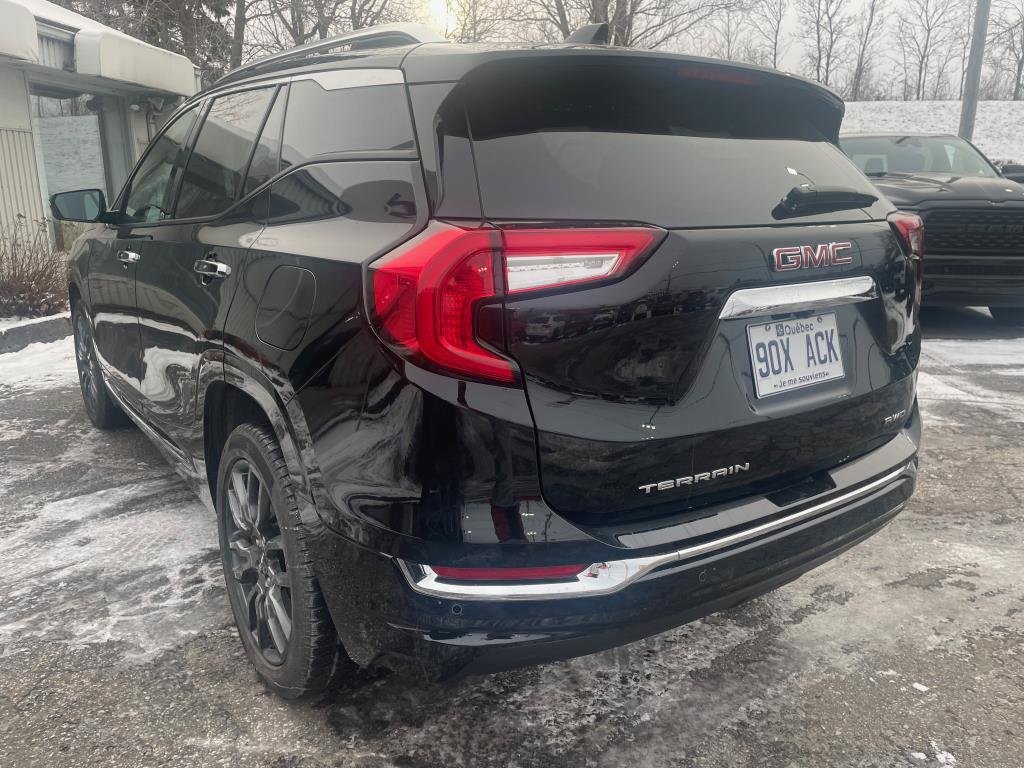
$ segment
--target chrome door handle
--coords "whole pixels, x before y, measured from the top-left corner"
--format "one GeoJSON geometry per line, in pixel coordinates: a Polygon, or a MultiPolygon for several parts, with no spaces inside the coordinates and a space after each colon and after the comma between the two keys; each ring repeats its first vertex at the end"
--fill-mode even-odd
{"type": "Polygon", "coordinates": [[[138,262],[141,258],[140,254],[132,251],[122,250],[117,253],[117,259],[124,264],[132,264],[138,262]]]}
{"type": "Polygon", "coordinates": [[[217,279],[227,277],[231,272],[230,266],[221,262],[209,259],[202,259],[196,261],[194,265],[194,271],[206,278],[217,279]]]}

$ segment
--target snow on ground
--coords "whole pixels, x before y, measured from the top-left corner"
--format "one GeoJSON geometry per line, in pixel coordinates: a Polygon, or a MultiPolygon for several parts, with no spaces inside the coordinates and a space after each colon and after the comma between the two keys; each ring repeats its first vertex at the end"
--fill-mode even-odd
{"type": "Polygon", "coordinates": [[[43,322],[59,317],[63,317],[70,318],[70,312],[65,312],[47,316],[34,318],[26,318],[18,316],[0,317],[0,332],[5,331],[12,327],[26,325],[31,325],[43,322]]]}
{"type": "Polygon", "coordinates": [[[176,477],[167,472],[163,476],[42,504],[23,518],[0,552],[0,594],[5,595],[3,617],[0,621],[0,643],[14,636],[59,639],[75,644],[120,641],[128,645],[127,658],[148,658],[182,642],[184,638],[224,624],[223,606],[210,598],[223,590],[215,524],[211,516],[176,477]]]}
{"type": "Polygon", "coordinates": [[[70,336],[57,341],[30,344],[18,353],[0,355],[0,390],[48,389],[65,385],[70,380],[73,384],[76,377],[76,367],[73,342],[70,336]]]}
{"type": "Polygon", "coordinates": [[[17,410],[0,421],[0,520],[14,521],[0,548],[0,646],[16,637],[59,639],[74,646],[115,641],[124,644],[126,659],[149,659],[199,633],[222,626],[226,618],[215,519],[136,430],[102,433],[87,423],[81,414],[72,338],[55,342],[33,344],[16,353],[0,354],[0,405],[28,397],[36,401],[65,394],[77,418],[55,420],[52,413],[17,410]],[[38,457],[30,447],[51,433],[60,435],[56,456],[38,457]],[[142,444],[139,451],[122,444],[126,440],[142,444]]]}
{"type": "Polygon", "coordinates": [[[571,661],[438,686],[367,675],[311,706],[286,704],[260,690],[235,638],[220,575],[214,521],[136,429],[100,433],[84,420],[69,345],[40,345],[0,357],[0,388],[0,729],[10,765],[86,764],[168,766],[249,764],[302,766],[437,765],[536,768],[562,764],[670,766],[849,765],[854,754],[862,765],[970,765],[1017,768],[1020,660],[1021,549],[1012,534],[1021,527],[1022,437],[1024,398],[1013,348],[1024,345],[981,313],[931,317],[951,333],[925,341],[920,382],[927,429],[920,487],[906,510],[889,528],[839,558],[765,597],[639,643],[571,661]],[[40,391],[24,386],[30,371],[50,382],[40,391]],[[57,375],[44,367],[62,358],[69,362],[57,375]]]}
{"type": "MultiPolygon", "coordinates": [[[[847,102],[842,133],[865,132],[927,132],[956,134],[959,126],[961,101],[884,101],[880,102],[847,102]]],[[[1020,130],[1024,122],[1024,101],[985,101],[979,103],[973,142],[993,160],[1012,160],[1024,163],[1024,133],[1020,130]]]]}

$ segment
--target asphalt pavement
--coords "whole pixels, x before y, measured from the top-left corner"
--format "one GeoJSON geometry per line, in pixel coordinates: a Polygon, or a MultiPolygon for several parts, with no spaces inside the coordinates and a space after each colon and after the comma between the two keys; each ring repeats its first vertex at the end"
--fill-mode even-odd
{"type": "Polygon", "coordinates": [[[737,608],[633,645],[581,659],[443,685],[424,685],[384,674],[370,674],[313,702],[285,703],[262,690],[243,656],[222,584],[214,522],[136,428],[103,434],[88,426],[80,404],[69,339],[0,355],[0,768],[103,766],[425,767],[754,766],[844,767],[941,766],[1020,768],[1024,762],[1024,335],[997,326],[985,312],[927,311],[920,393],[925,429],[919,490],[903,513],[879,535],[788,586],[737,608]]]}

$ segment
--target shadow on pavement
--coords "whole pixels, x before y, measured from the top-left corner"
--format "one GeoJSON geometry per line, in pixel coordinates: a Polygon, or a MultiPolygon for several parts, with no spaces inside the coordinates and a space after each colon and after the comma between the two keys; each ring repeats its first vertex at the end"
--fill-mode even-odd
{"type": "Polygon", "coordinates": [[[948,339],[971,340],[1024,338],[1024,329],[998,324],[986,309],[971,307],[958,308],[936,307],[922,307],[921,321],[924,339],[948,339]]]}

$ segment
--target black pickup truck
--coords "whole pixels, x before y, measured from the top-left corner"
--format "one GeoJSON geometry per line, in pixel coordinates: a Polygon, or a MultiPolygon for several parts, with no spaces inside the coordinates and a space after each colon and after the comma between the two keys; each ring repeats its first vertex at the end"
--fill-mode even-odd
{"type": "Polygon", "coordinates": [[[988,306],[997,322],[1024,326],[1024,186],[1006,177],[971,143],[951,135],[897,134],[845,135],[839,140],[843,149],[888,199],[903,211],[916,213],[924,219],[926,232],[923,301],[927,305],[966,306],[988,306]]]}

